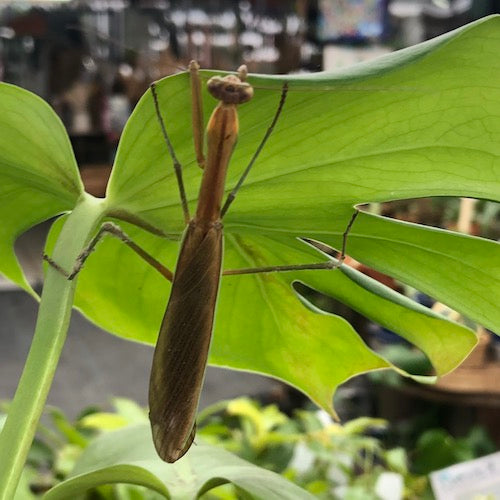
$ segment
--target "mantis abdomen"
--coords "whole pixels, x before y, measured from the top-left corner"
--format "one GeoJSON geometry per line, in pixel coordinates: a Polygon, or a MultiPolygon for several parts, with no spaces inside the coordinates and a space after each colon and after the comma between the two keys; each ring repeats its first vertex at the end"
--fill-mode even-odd
{"type": "Polygon", "coordinates": [[[150,382],[150,418],[154,442],[158,453],[165,461],[172,462],[177,461],[189,448],[195,435],[195,419],[209,351],[221,270],[222,252],[222,224],[214,224],[208,231],[192,222],[186,229],[174,277],[170,299],[161,326],[158,341],[156,345],[150,382]]]}

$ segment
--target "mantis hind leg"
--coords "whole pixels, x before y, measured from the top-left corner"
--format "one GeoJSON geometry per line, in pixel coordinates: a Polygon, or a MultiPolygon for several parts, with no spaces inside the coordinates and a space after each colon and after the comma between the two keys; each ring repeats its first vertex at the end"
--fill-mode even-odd
{"type": "MultiPolygon", "coordinates": [[[[254,274],[278,272],[285,272],[307,270],[318,270],[335,269],[341,266],[346,257],[346,253],[348,236],[359,213],[357,209],[353,214],[343,233],[342,242],[342,246],[340,254],[335,260],[331,260],[319,263],[273,266],[227,270],[223,271],[223,275],[231,275],[254,274]]],[[[316,248],[323,251],[326,250],[330,250],[330,248],[322,245],[311,242],[316,248]]]]}
{"type": "Polygon", "coordinates": [[[66,271],[45,253],[42,258],[62,274],[69,280],[73,280],[84,266],[85,262],[94,250],[99,241],[105,236],[109,234],[119,239],[128,246],[138,255],[160,273],[170,282],[173,278],[173,273],[166,267],[145,250],[136,243],[118,226],[111,222],[105,222],[94,237],[89,244],[80,254],[77,258],[73,269],[69,272],[66,271]]]}

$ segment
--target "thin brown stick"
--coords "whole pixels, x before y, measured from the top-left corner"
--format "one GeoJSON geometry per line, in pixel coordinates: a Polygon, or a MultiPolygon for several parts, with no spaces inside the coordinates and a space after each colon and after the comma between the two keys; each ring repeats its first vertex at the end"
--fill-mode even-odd
{"type": "Polygon", "coordinates": [[[153,98],[155,110],[168,151],[173,163],[174,169],[176,175],[185,223],[188,224],[190,220],[190,216],[182,173],[182,167],[175,153],[175,151],[168,135],[161,113],[155,83],[150,86],[153,98]]]}
{"type": "Polygon", "coordinates": [[[246,268],[226,270],[222,273],[224,276],[250,274],[256,274],[278,272],[300,271],[305,270],[321,270],[338,268],[343,263],[340,261],[336,262],[332,260],[327,262],[307,264],[286,265],[278,266],[271,266],[252,268],[246,268]]]}
{"type": "Polygon", "coordinates": [[[192,123],[194,147],[198,165],[202,168],[205,167],[204,144],[204,128],[203,109],[201,85],[201,81],[199,71],[199,64],[195,61],[191,61],[189,65],[192,105],[192,123]]]}
{"type": "MultiPolygon", "coordinates": [[[[343,263],[345,259],[348,236],[359,213],[357,209],[351,217],[343,233],[341,255],[335,260],[319,263],[272,266],[268,266],[253,268],[245,268],[228,270],[222,271],[224,276],[249,274],[253,274],[277,272],[285,272],[307,270],[332,270],[340,267],[343,263]]],[[[309,242],[324,252],[320,245],[314,245],[313,242],[309,242]]]]}
{"type": "Polygon", "coordinates": [[[221,211],[221,220],[229,208],[229,207],[234,200],[238,191],[241,187],[270,136],[279,118],[285,103],[288,90],[288,85],[285,81],[282,88],[281,97],[276,111],[272,121],[265,134],[261,142],[243,173],[235,186],[229,194],[221,211]]]}
{"type": "Polygon", "coordinates": [[[47,255],[43,254],[43,259],[63,275],[70,281],[74,279],[83,267],[86,260],[94,250],[99,241],[106,235],[109,234],[118,238],[128,246],[169,281],[172,282],[173,278],[173,273],[150,254],[132,240],[127,234],[123,232],[119,226],[111,222],[105,222],[88,245],[80,254],[77,258],[73,269],[68,273],[57,263],[47,255]]]}
{"type": "Polygon", "coordinates": [[[360,212],[356,209],[353,214],[350,219],[350,220],[343,233],[342,246],[341,251],[341,255],[339,256],[339,260],[342,261],[345,259],[346,252],[347,240],[349,234],[356,219],[360,212]]]}

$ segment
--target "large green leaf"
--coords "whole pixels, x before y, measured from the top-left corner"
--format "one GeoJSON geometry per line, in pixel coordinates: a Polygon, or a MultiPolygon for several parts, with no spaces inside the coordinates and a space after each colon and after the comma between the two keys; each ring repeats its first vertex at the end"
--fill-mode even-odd
{"type": "Polygon", "coordinates": [[[15,239],[21,234],[35,224],[60,213],[73,208],[83,189],[67,133],[58,117],[46,102],[29,92],[5,83],[0,83],[0,263],[0,272],[30,292],[30,288],[23,275],[12,249],[15,239]]]}
{"type": "MultiPolygon", "coordinates": [[[[500,108],[500,64],[494,55],[500,46],[499,18],[490,18],[428,43],[397,53],[337,76],[326,74],[286,78],[291,90],[276,129],[225,220],[225,268],[301,263],[322,260],[320,256],[296,238],[306,236],[340,248],[341,236],[356,204],[421,196],[474,196],[498,200],[500,126],[495,116],[500,108]]],[[[291,284],[297,279],[338,299],[408,339],[428,355],[439,375],[452,370],[476,343],[473,334],[459,325],[447,322],[354,272],[313,271],[271,275],[223,277],[210,361],[219,365],[264,372],[298,386],[324,407],[329,409],[333,388],[353,374],[390,365],[369,350],[342,318],[318,313],[300,305],[291,284]]],[[[499,244],[485,240],[362,214],[356,222],[349,237],[348,251],[352,256],[432,295],[499,332],[499,244]]],[[[173,269],[183,226],[176,181],[155,115],[151,93],[146,93],[129,121],[119,151],[108,194],[109,215],[158,228],[173,239],[162,239],[127,226],[127,231],[173,269]]],[[[117,334],[145,342],[154,342],[170,286],[118,242],[106,241],[80,277],[77,304],[95,321],[117,334]]],[[[192,150],[188,77],[183,73],[158,83],[161,108],[173,143],[184,168],[187,193],[193,209],[201,174],[192,150]]],[[[261,77],[250,80],[257,86],[254,101],[241,107],[241,136],[231,164],[228,185],[230,189],[251,156],[271,119],[285,78],[261,77]]],[[[208,96],[204,102],[207,113],[214,103],[208,96]]]]}
{"type": "Polygon", "coordinates": [[[124,483],[145,486],[163,495],[167,498],[192,500],[221,484],[231,483],[254,499],[313,499],[312,495],[277,474],[258,467],[220,448],[199,444],[193,446],[186,456],[174,464],[167,464],[159,459],[153,447],[149,425],[140,425],[104,434],[98,438],[85,450],[68,479],[43,496],[45,500],[53,500],[74,498],[90,489],[101,485],[113,483],[124,483]]]}

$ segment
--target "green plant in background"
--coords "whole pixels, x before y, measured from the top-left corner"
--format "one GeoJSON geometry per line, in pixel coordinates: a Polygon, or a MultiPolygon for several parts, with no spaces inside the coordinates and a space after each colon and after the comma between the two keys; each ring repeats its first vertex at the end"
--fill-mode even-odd
{"type": "Polygon", "coordinates": [[[163,498],[195,498],[213,490],[227,491],[228,498],[237,498],[234,493],[260,498],[314,498],[306,492],[276,474],[260,469],[220,448],[199,443],[188,459],[173,466],[166,464],[159,459],[154,449],[148,427],[147,412],[130,400],[118,398],[113,400],[115,412],[100,412],[95,409],[86,409],[73,423],[57,408],[48,408],[46,412],[49,422],[39,426],[39,432],[30,450],[15,500],[33,500],[44,492],[46,500],[74,498],[86,492],[103,500],[128,499],[145,500],[163,498]],[[115,482],[130,483],[116,486],[104,486],[115,482]],[[230,483],[227,488],[218,488],[225,483],[230,483]]]}
{"type": "MultiPolygon", "coordinates": [[[[219,486],[216,481],[206,487],[203,498],[232,500],[245,497],[242,489],[254,496],[257,492],[252,487],[238,482],[238,477],[256,481],[254,474],[261,473],[248,463],[276,472],[319,499],[379,498],[391,488],[393,493],[399,488],[403,499],[423,499],[430,495],[427,475],[434,470],[492,452],[494,447],[481,428],[472,429],[467,437],[457,439],[440,429],[427,429],[408,451],[401,447],[388,448],[384,443],[388,423],[382,419],[359,418],[340,425],[332,421],[327,413],[316,410],[297,410],[292,417],[285,415],[274,405],[263,406],[254,400],[243,398],[220,402],[200,412],[195,463],[197,468],[192,470],[185,464],[162,476],[166,491],[146,472],[154,470],[158,478],[169,468],[156,457],[147,433],[147,412],[130,400],[114,398],[114,412],[102,412],[94,408],[87,409],[72,423],[56,407],[45,410],[49,421],[42,424],[30,452],[16,500],[31,500],[58,484],[45,498],[51,499],[70,498],[83,491],[103,500],[127,499],[144,500],[164,498],[167,490],[174,498],[179,498],[179,484],[184,484],[186,498],[194,498],[198,479],[208,472],[214,479],[220,471],[217,461],[227,460],[224,473],[234,465],[238,472],[229,477],[229,484],[219,486]],[[134,445],[143,450],[135,466],[141,468],[144,481],[151,489],[128,485],[102,486],[114,478],[124,448],[134,445]],[[102,460],[99,473],[92,473],[94,460],[102,460]],[[241,461],[233,455],[225,454],[222,447],[246,461],[241,461]]],[[[284,489],[282,499],[289,493],[305,499],[308,495],[271,475],[272,483],[284,489]]],[[[272,499],[273,491],[270,487],[266,494],[272,499]]],[[[259,476],[257,481],[265,483],[267,478],[259,476]]],[[[136,448],[132,454],[138,457],[136,448]]]]}
{"type": "Polygon", "coordinates": [[[200,415],[201,430],[199,434],[207,442],[222,444],[225,448],[262,467],[278,472],[320,498],[379,498],[376,492],[385,477],[390,477],[401,486],[401,494],[406,498],[416,497],[427,489],[427,478],[415,476],[410,473],[406,451],[402,448],[386,450],[380,438],[388,424],[384,420],[364,417],[353,420],[342,425],[335,423],[325,411],[296,410],[294,418],[289,418],[273,405],[263,407],[248,398],[239,398],[204,410],[200,415]],[[225,412],[220,414],[221,406],[225,406],[225,412]]]}
{"type": "Polygon", "coordinates": [[[482,428],[478,427],[474,427],[469,431],[468,435],[462,438],[455,438],[443,429],[431,429],[427,430],[420,435],[415,446],[413,458],[413,466],[415,471],[421,474],[428,474],[433,471],[447,467],[454,464],[469,460],[491,453],[495,452],[495,446],[482,428]]]}
{"type": "MultiPolygon", "coordinates": [[[[499,17],[489,17],[436,39],[336,75],[325,74],[285,77],[291,90],[280,123],[225,222],[225,268],[235,268],[309,262],[325,258],[296,238],[305,237],[339,248],[342,234],[355,204],[425,196],[467,196],[499,201],[500,95],[499,17]]],[[[32,294],[12,250],[16,237],[34,224],[65,212],[70,214],[54,223],[47,251],[65,270],[70,268],[104,219],[116,218],[131,237],[173,269],[183,226],[173,171],[169,166],[149,92],[141,100],[124,130],[106,197],[100,200],[84,193],[66,132],[52,110],[33,94],[3,83],[0,87],[0,215],[1,221],[0,270],[32,294]]],[[[355,374],[394,366],[388,360],[368,349],[348,323],[338,316],[322,314],[297,293],[293,283],[300,282],[336,299],[415,344],[427,355],[437,375],[445,374],[460,363],[477,341],[471,330],[449,321],[345,266],[338,271],[307,271],[268,275],[225,277],[222,282],[210,363],[260,372],[285,380],[310,396],[321,407],[332,414],[331,399],[337,386],[355,374]]],[[[64,341],[73,303],[97,324],[126,339],[154,343],[170,286],[121,244],[110,239],[103,242],[75,283],[68,281],[54,269],[48,269],[31,351],[0,439],[0,500],[12,500],[64,341]]],[[[495,331],[500,331],[500,271],[489,264],[498,260],[500,246],[494,242],[361,213],[349,238],[348,253],[357,259],[431,295],[495,331]]],[[[195,202],[201,173],[194,163],[189,126],[189,90],[186,73],[158,82],[159,99],[178,155],[184,165],[189,204],[195,202]]],[[[275,105],[284,77],[258,77],[251,80],[257,91],[253,103],[241,109],[241,134],[229,172],[229,190],[259,143],[275,105]]],[[[145,476],[134,468],[116,468],[114,479],[145,484],[145,476]]],[[[138,460],[124,445],[121,460],[138,460]]],[[[90,452],[95,464],[105,463],[90,452]]]]}

